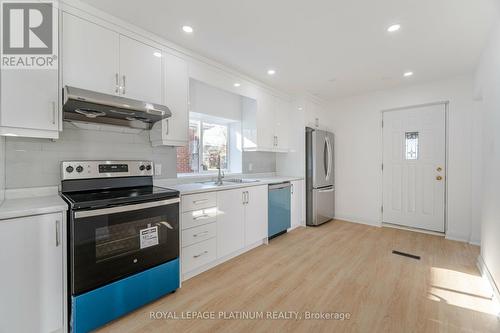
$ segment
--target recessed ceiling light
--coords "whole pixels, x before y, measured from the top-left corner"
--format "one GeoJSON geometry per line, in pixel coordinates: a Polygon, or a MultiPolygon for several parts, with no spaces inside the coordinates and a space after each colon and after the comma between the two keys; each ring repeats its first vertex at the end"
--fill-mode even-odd
{"type": "Polygon", "coordinates": [[[182,30],[186,33],[193,33],[194,30],[191,26],[185,25],[182,28],[182,30]]]}
{"type": "Polygon", "coordinates": [[[401,26],[402,25],[396,24],[389,26],[387,29],[388,32],[395,32],[399,30],[400,30],[401,26]]]}
{"type": "Polygon", "coordinates": [[[159,52],[154,52],[153,55],[160,58],[162,57],[162,54],[159,52]]]}
{"type": "Polygon", "coordinates": [[[407,71],[409,72],[406,72],[402,75],[405,77],[409,77],[413,76],[414,73],[411,71],[407,71]]]}
{"type": "Polygon", "coordinates": [[[298,110],[301,111],[304,109],[302,107],[298,107],[298,110]]]}
{"type": "Polygon", "coordinates": [[[239,87],[242,85],[239,83],[234,83],[234,87],[239,87]]]}
{"type": "Polygon", "coordinates": [[[277,72],[273,69],[269,69],[267,72],[268,75],[273,75],[277,72]]]}

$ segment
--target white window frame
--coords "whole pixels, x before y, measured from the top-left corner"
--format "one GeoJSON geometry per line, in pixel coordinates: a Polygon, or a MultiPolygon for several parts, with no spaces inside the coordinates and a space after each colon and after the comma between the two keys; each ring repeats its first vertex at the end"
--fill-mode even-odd
{"type": "MultiPolygon", "coordinates": [[[[199,143],[197,148],[198,152],[198,172],[184,173],[178,174],[181,176],[188,176],[205,175],[216,174],[219,172],[216,170],[203,170],[203,138],[204,134],[203,125],[204,123],[215,124],[221,126],[225,126],[227,135],[226,150],[227,150],[226,155],[227,164],[226,162],[226,168],[220,169],[226,173],[227,173],[231,170],[230,165],[231,162],[230,147],[231,142],[230,137],[230,129],[228,124],[217,123],[217,121],[205,121],[201,119],[195,119],[189,119],[189,122],[194,121],[199,122],[199,127],[200,125],[199,131],[200,135],[199,139],[199,143]]],[[[191,142],[188,143],[191,145],[191,142]]]]}

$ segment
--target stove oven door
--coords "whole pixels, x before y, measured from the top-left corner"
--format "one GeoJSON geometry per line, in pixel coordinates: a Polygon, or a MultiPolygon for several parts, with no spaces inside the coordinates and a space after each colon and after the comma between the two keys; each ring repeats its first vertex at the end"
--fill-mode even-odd
{"type": "Polygon", "coordinates": [[[71,291],[74,296],[94,289],[132,274],[137,273],[179,257],[179,198],[99,209],[80,211],[75,211],[70,227],[71,291]]]}

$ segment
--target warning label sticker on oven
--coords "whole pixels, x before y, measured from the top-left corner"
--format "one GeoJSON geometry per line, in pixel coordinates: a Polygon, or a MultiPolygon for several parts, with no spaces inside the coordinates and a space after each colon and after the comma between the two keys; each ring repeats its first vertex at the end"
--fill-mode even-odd
{"type": "Polygon", "coordinates": [[[154,226],[156,227],[152,227],[140,230],[140,248],[142,249],[153,246],[158,245],[158,226],[154,226]]]}

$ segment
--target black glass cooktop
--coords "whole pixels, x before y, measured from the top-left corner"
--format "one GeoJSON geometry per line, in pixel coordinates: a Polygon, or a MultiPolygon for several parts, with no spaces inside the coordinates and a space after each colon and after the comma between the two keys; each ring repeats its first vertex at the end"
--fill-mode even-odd
{"type": "Polygon", "coordinates": [[[63,193],[63,195],[70,204],[72,209],[82,209],[89,208],[106,207],[121,204],[135,203],[135,202],[156,200],[179,197],[179,192],[175,190],[153,186],[141,186],[141,187],[113,189],[63,193]]]}

